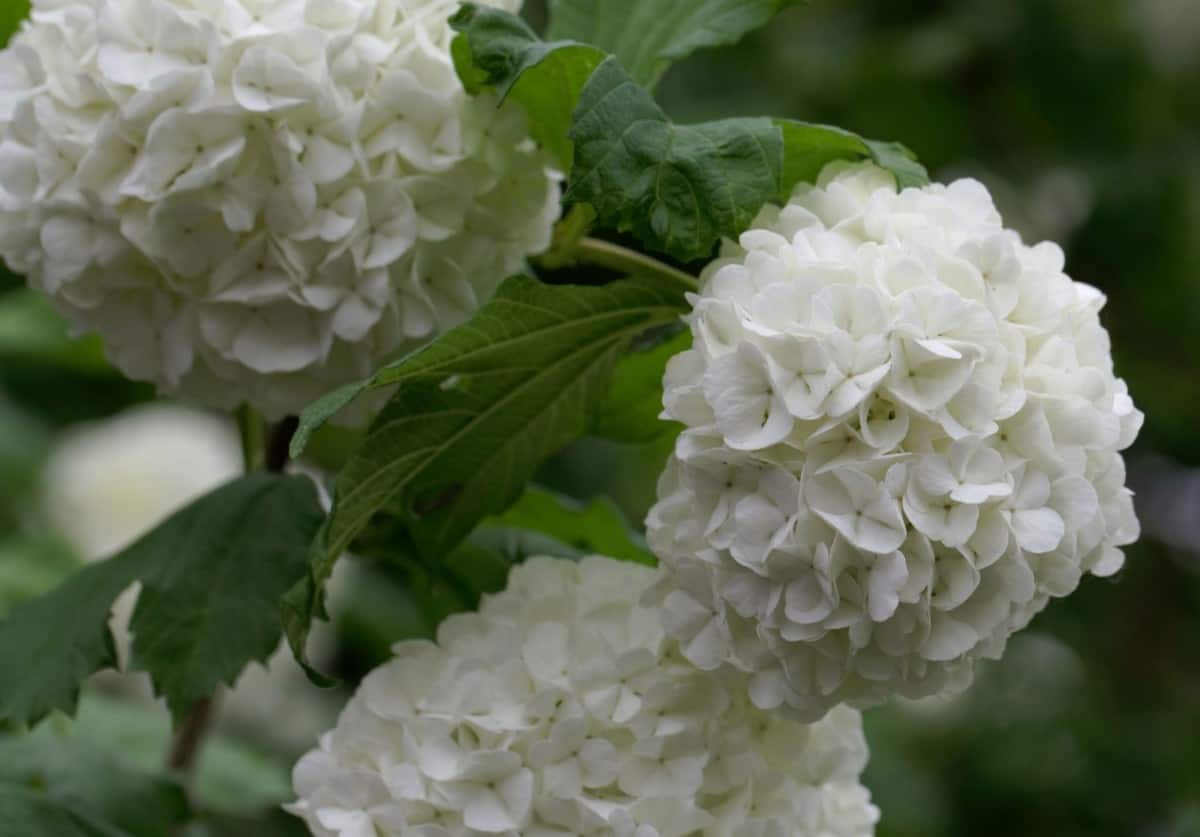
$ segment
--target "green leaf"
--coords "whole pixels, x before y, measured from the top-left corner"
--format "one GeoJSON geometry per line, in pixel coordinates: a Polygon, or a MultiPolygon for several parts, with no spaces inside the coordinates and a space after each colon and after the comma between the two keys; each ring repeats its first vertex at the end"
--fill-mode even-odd
{"type": "Polygon", "coordinates": [[[87,812],[76,810],[68,805],[47,798],[29,789],[0,785],[0,822],[5,822],[5,834],[11,837],[45,837],[50,834],[56,837],[135,837],[127,831],[110,826],[98,821],[87,812]]]}
{"type": "Polygon", "coordinates": [[[786,200],[797,182],[815,182],[821,170],[829,163],[839,160],[850,161],[868,159],[892,173],[901,189],[929,184],[928,174],[911,152],[899,143],[888,143],[865,139],[853,133],[837,127],[789,120],[776,120],[784,137],[784,170],[779,199],[786,200]]]}
{"type": "Polygon", "coordinates": [[[9,612],[13,606],[54,589],[80,567],[79,560],[65,544],[55,538],[35,537],[16,535],[0,540],[0,619],[9,612]]]}
{"type": "Polygon", "coordinates": [[[189,808],[183,789],[173,780],[145,772],[85,743],[60,735],[47,725],[32,734],[0,738],[0,820],[4,834],[16,837],[73,837],[77,835],[113,837],[173,837],[178,827],[188,818],[189,808]]]}
{"type": "Polygon", "coordinates": [[[576,148],[575,165],[566,201],[592,205],[600,223],[634,235],[647,247],[685,262],[708,257],[721,237],[736,237],[748,227],[765,203],[786,199],[797,182],[815,179],[822,166],[834,160],[872,159],[892,171],[902,186],[919,183],[924,171],[899,146],[869,142],[849,132],[825,126],[760,118],[725,120],[689,126],[673,125],[652,98],[611,58],[597,69],[581,93],[570,134],[576,148]]]}
{"type": "MultiPolygon", "coordinates": [[[[195,767],[192,787],[197,803],[207,811],[235,815],[252,815],[263,809],[279,805],[293,798],[288,760],[271,755],[218,729],[207,736],[195,767]]],[[[72,720],[59,716],[48,719],[39,729],[50,726],[61,735],[105,752],[120,753],[123,763],[148,771],[159,770],[172,739],[171,719],[167,710],[159,704],[149,706],[117,697],[110,697],[91,685],[84,688],[76,715],[72,720]]],[[[302,711],[305,695],[296,695],[296,707],[302,711]]],[[[224,713],[225,724],[231,719],[224,713]]],[[[291,719],[281,719],[283,725],[291,719]]]]}
{"type": "Polygon", "coordinates": [[[22,22],[28,17],[30,10],[30,0],[5,0],[0,5],[0,46],[7,44],[12,35],[18,30],[22,22]]]}
{"type": "Polygon", "coordinates": [[[94,672],[117,664],[116,652],[107,624],[113,600],[142,573],[141,556],[125,554],[109,561],[88,566],[50,593],[17,606],[0,626],[0,719],[26,725],[39,720],[54,710],[72,711],[76,703],[80,683],[94,672]]]}
{"type": "Polygon", "coordinates": [[[650,444],[669,434],[678,433],[680,425],[659,418],[663,408],[663,379],[667,364],[671,358],[691,347],[692,333],[686,329],[644,350],[631,352],[620,360],[616,368],[608,397],[593,418],[591,434],[613,441],[629,444],[650,444]]]}
{"type": "Polygon", "coordinates": [[[308,447],[315,432],[358,397],[365,389],[363,382],[355,382],[341,387],[323,396],[311,404],[303,411],[300,423],[289,445],[289,456],[293,459],[298,459],[308,447]]]}
{"type": "Polygon", "coordinates": [[[285,599],[288,637],[301,660],[311,619],[320,612],[321,590],[335,562],[376,513],[386,510],[405,524],[417,554],[429,565],[442,561],[485,516],[503,511],[518,497],[539,464],[587,430],[589,417],[607,393],[614,364],[635,335],[677,319],[687,308],[685,283],[634,277],[600,287],[550,286],[523,276],[506,281],[470,322],[445,334],[426,349],[374,375],[361,389],[399,385],[399,390],[371,428],[363,444],[338,477],[332,513],[314,545],[310,576],[285,599]]]}
{"type": "MultiPolygon", "coordinates": [[[[559,0],[551,36],[569,38],[545,43],[519,18],[503,11],[466,4],[451,21],[459,33],[452,48],[459,74],[470,93],[491,87],[523,104],[537,140],[555,153],[565,172],[575,171],[566,199],[594,207],[602,223],[634,234],[648,247],[686,261],[707,257],[720,236],[737,236],[767,201],[786,199],[796,182],[815,179],[823,164],[839,159],[872,159],[894,172],[901,187],[927,182],[923,170],[900,145],[871,142],[839,128],[765,119],[735,119],[690,126],[674,126],[638,81],[649,81],[667,62],[701,47],[731,42],[763,23],[791,0],[587,0],[559,0]],[[606,58],[604,51],[571,39],[575,36],[614,51],[618,56],[606,58]],[[618,59],[628,60],[632,75],[621,68],[618,59]]],[[[325,405],[340,408],[335,397],[325,405]]]]}
{"type": "Polygon", "coordinates": [[[467,3],[451,19],[451,25],[460,33],[451,47],[457,70],[469,93],[476,94],[485,88],[496,88],[502,100],[510,98],[519,103],[528,113],[532,136],[541,145],[551,151],[565,171],[571,167],[572,147],[567,135],[572,113],[585,82],[605,58],[604,51],[588,45],[567,40],[544,44],[520,17],[496,9],[477,6],[467,3]]]}
{"type": "Polygon", "coordinates": [[[658,563],[641,537],[632,530],[618,508],[608,498],[598,498],[585,506],[570,498],[536,487],[529,487],[516,504],[488,522],[543,534],[562,542],[581,554],[600,554],[626,561],[654,566],[658,563]]]}
{"type": "Polygon", "coordinates": [[[782,9],[797,4],[798,0],[552,0],[548,38],[576,40],[597,46],[613,54],[639,84],[652,86],[669,65],[700,49],[734,44],[748,33],[765,25],[782,9]]]}
{"type": "Polygon", "coordinates": [[[901,189],[929,185],[930,179],[927,170],[917,159],[915,154],[901,143],[863,140],[870,152],[870,157],[876,164],[892,173],[901,189]]]}
{"type": "Polygon", "coordinates": [[[0,296],[0,359],[30,361],[90,374],[114,374],[112,368],[106,361],[100,340],[95,336],[79,339],[71,337],[66,323],[43,296],[32,291],[23,289],[8,292],[0,296]]]}
{"type": "Polygon", "coordinates": [[[707,255],[720,237],[746,228],[764,203],[779,194],[783,162],[783,135],[770,119],[734,119],[689,126],[674,126],[646,91],[628,76],[616,61],[610,58],[595,72],[582,92],[570,135],[576,146],[575,168],[566,200],[593,205],[601,222],[634,234],[647,246],[686,262],[707,255]]]}
{"type": "Polygon", "coordinates": [[[107,625],[112,601],[132,583],[141,580],[142,587],[132,624],[134,666],[149,672],[156,688],[176,713],[186,712],[195,700],[210,695],[220,683],[231,683],[249,661],[265,659],[277,647],[281,631],[277,600],[306,573],[306,551],[323,518],[314,487],[304,478],[261,473],[248,475],[212,492],[176,514],[114,558],[85,567],[52,592],[17,606],[0,626],[0,717],[22,725],[38,720],[55,709],[74,711],[81,681],[95,671],[115,665],[116,655],[107,625]]]}
{"type": "Polygon", "coordinates": [[[191,825],[185,837],[310,837],[311,833],[302,820],[278,809],[271,809],[252,816],[204,816],[191,825]]]}
{"type": "Polygon", "coordinates": [[[49,442],[49,432],[38,417],[12,402],[0,394],[0,495],[11,501],[32,486],[37,472],[44,460],[49,442]]]}
{"type": "Polygon", "coordinates": [[[307,551],[324,518],[314,485],[307,478],[255,473],[234,482],[173,517],[129,550],[144,553],[152,571],[142,576],[143,586],[132,622],[134,666],[151,672],[157,692],[165,697],[177,718],[197,701],[211,695],[220,683],[232,684],[248,662],[265,660],[277,649],[281,635],[278,600],[307,572],[307,551]]]}
{"type": "Polygon", "coordinates": [[[406,592],[420,613],[425,627],[421,636],[435,637],[438,626],[451,614],[477,610],[482,596],[504,590],[511,567],[533,554],[559,554],[572,558],[571,551],[547,538],[509,529],[482,526],[439,562],[429,563],[410,555],[397,563],[404,575],[406,592]]]}

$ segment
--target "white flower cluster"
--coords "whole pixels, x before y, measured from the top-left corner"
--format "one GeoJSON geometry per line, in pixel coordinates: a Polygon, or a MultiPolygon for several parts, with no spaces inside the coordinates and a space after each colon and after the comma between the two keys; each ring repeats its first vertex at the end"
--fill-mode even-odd
{"type": "Polygon", "coordinates": [[[704,673],[687,664],[665,637],[656,611],[638,606],[638,597],[655,577],[651,569],[596,556],[579,562],[534,558],[512,572],[507,591],[486,599],[479,613],[453,616],[439,628],[438,643],[410,642],[396,647],[397,658],[369,675],[335,727],[296,767],[293,780],[300,800],[290,807],[320,837],[506,835],[513,837],[696,837],[858,837],[872,834],[878,814],[857,778],[868,758],[858,713],[843,706],[811,728],[755,709],[745,696],[745,677],[736,672],[704,673]]]}
{"type": "Polygon", "coordinates": [[[784,706],[809,721],[841,701],[867,706],[894,694],[917,698],[966,685],[974,659],[992,657],[1053,598],[1072,593],[1084,573],[1114,574],[1138,532],[1120,451],[1132,443],[1142,419],[1112,368],[1108,335],[1100,324],[1101,293],[1064,275],[1062,251],[1051,243],[1028,246],[1003,226],[986,189],[972,179],[898,192],[890,175],[868,164],[828,166],[817,186],[799,186],[786,208],[771,208],[707,270],[691,319],[694,347],[671,360],[665,379],[665,415],[686,425],[648,521],[650,542],[667,570],[654,595],[686,658],[705,669],[728,663],[751,674],[751,696],[763,709],[784,706]]]}
{"type": "MultiPolygon", "coordinates": [[[[451,64],[449,19],[458,0],[34,0],[32,18],[0,56],[0,254],[57,304],[78,329],[101,333],[111,360],[130,376],[218,407],[250,402],[273,418],[290,411],[469,316],[503,278],[521,268],[527,255],[545,248],[559,209],[557,176],[530,139],[521,109],[467,97],[451,64]]],[[[513,10],[520,0],[490,0],[513,10]]]]}

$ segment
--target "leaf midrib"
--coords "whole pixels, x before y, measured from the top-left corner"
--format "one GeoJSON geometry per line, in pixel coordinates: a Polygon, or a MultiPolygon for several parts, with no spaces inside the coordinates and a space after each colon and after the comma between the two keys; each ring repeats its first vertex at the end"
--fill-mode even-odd
{"type": "MultiPolygon", "coordinates": [[[[420,476],[432,461],[514,399],[519,397],[525,390],[551,376],[572,359],[582,354],[595,351],[601,353],[616,345],[628,335],[645,330],[653,322],[640,320],[594,343],[589,343],[574,350],[552,365],[544,367],[517,387],[511,389],[489,407],[477,413],[454,434],[440,443],[419,450],[432,450],[431,454],[413,472],[412,476],[402,481],[387,495],[390,499],[420,476]]],[[[353,500],[369,487],[391,473],[399,464],[405,464],[415,452],[381,466],[369,477],[356,485],[340,499],[341,508],[354,507],[353,500]]],[[[361,526],[377,511],[367,503],[367,512],[351,517],[351,523],[347,528],[348,536],[339,537],[330,552],[339,552],[347,546],[361,526]]],[[[399,419],[380,426],[377,432],[382,432],[393,424],[403,422],[399,419]]],[[[547,410],[561,398],[561,394],[547,405],[547,410]]],[[[669,309],[673,319],[676,313],[675,309],[669,309]]],[[[628,313],[628,308],[621,313],[628,313]]]]}
{"type": "MultiPolygon", "coordinates": [[[[454,366],[469,360],[495,352],[518,348],[526,342],[549,338],[558,331],[584,325],[599,324],[608,319],[623,319],[636,314],[644,316],[649,320],[656,321],[667,311],[673,317],[679,315],[684,309],[663,303],[596,313],[580,318],[571,318],[511,337],[506,338],[435,361],[403,374],[398,374],[394,377],[384,377],[385,369],[372,378],[363,391],[385,387],[437,372],[446,366],[454,366]]],[[[504,305],[518,304],[541,313],[558,313],[527,303],[504,298],[504,305]]],[[[487,336],[477,325],[471,325],[471,331],[487,336]]]]}
{"type": "MultiPolygon", "coordinates": [[[[631,329],[626,329],[612,339],[596,344],[595,357],[586,363],[581,373],[576,376],[575,380],[540,412],[538,418],[559,409],[566,397],[579,387],[586,386],[588,379],[595,367],[600,363],[629,336],[631,329]]],[[[481,473],[486,472],[497,459],[507,454],[513,444],[525,434],[510,437],[481,462],[477,470],[481,473]]],[[[453,520],[449,516],[440,531],[443,536],[453,520]]]]}

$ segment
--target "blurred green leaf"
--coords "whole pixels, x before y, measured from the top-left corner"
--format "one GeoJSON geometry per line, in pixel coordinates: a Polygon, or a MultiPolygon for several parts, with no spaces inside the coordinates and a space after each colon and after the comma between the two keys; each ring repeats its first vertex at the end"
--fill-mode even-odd
{"type": "Polygon", "coordinates": [[[160,775],[162,756],[171,741],[170,717],[161,706],[127,702],[90,691],[81,699],[77,718],[52,717],[28,735],[0,738],[0,816],[9,811],[32,819],[34,831],[10,831],[20,819],[0,819],[0,833],[50,837],[88,835],[223,837],[239,834],[273,837],[308,833],[294,828],[299,822],[277,808],[292,797],[287,767],[219,734],[210,736],[202,751],[195,778],[196,802],[204,811],[180,830],[188,811],[181,789],[171,780],[160,775]],[[12,785],[20,791],[5,799],[12,785]]]}
{"type": "MultiPolygon", "coordinates": [[[[218,731],[207,738],[196,765],[195,788],[197,803],[209,812],[232,815],[252,815],[264,809],[277,806],[293,798],[288,764],[281,759],[272,757],[218,731]]],[[[85,688],[75,719],[51,718],[44,723],[79,741],[107,752],[118,752],[127,763],[148,771],[158,770],[170,745],[172,733],[169,713],[159,705],[133,703],[99,693],[96,689],[85,688]]]]}
{"type": "Polygon", "coordinates": [[[541,533],[567,545],[573,550],[583,554],[600,554],[626,561],[654,566],[658,563],[640,535],[634,532],[617,507],[608,498],[598,498],[585,505],[569,498],[531,485],[514,505],[502,514],[490,519],[485,524],[496,524],[526,531],[541,533]]]}
{"type": "Polygon", "coordinates": [[[0,5],[0,45],[7,44],[12,35],[17,31],[21,23],[28,17],[30,9],[30,0],[4,0],[0,5]]]}
{"type": "Polygon", "coordinates": [[[502,99],[511,98],[527,110],[533,139],[553,153],[564,171],[569,171],[572,159],[572,147],[567,135],[573,110],[584,84],[606,55],[603,51],[588,45],[567,40],[544,44],[520,17],[496,9],[479,7],[468,3],[451,19],[451,24],[460,34],[454,41],[452,49],[456,67],[468,91],[474,95],[486,88],[496,88],[502,99]]]}
{"type": "Polygon", "coordinates": [[[824,163],[839,159],[872,159],[890,169],[902,184],[918,182],[922,171],[898,146],[869,142],[839,128],[758,118],[731,119],[686,126],[674,125],[649,94],[610,57],[594,72],[581,93],[570,133],[576,149],[575,164],[566,201],[594,206],[600,223],[634,235],[650,249],[686,262],[708,257],[721,237],[735,237],[747,228],[764,204],[785,198],[798,181],[814,178],[824,163]]]}
{"type": "Polygon", "coordinates": [[[399,391],[374,423],[363,445],[338,476],[332,513],[313,547],[310,576],[285,599],[289,640],[301,660],[311,620],[320,612],[322,589],[336,561],[377,512],[385,509],[406,524],[416,552],[429,563],[441,561],[484,517],[507,509],[543,460],[586,432],[589,416],[607,393],[616,360],[640,332],[676,320],[687,307],[685,283],[634,277],[600,287],[550,286],[524,276],[508,280],[470,322],[445,334],[426,349],[378,373],[359,389],[400,384],[399,391]]]}
{"type": "Polygon", "coordinates": [[[115,374],[105,358],[99,338],[93,337],[78,339],[70,337],[67,324],[53,309],[47,299],[34,291],[22,289],[0,294],[0,359],[6,361],[21,360],[93,374],[115,374]]]}
{"type": "Polygon", "coordinates": [[[96,819],[90,812],[78,810],[23,788],[0,786],[0,818],[5,824],[5,833],[11,837],[45,837],[50,834],[59,837],[136,837],[125,830],[115,828],[96,819]]]}
{"type": "Polygon", "coordinates": [[[309,837],[310,833],[302,820],[278,809],[268,809],[256,815],[211,815],[203,816],[189,826],[183,837],[309,837]]]}
{"type": "Polygon", "coordinates": [[[551,0],[551,21],[547,38],[553,40],[574,40],[597,46],[615,55],[639,84],[653,85],[670,64],[700,49],[734,44],[749,32],[765,25],[781,10],[802,0],[551,0]]]}
{"type": "Polygon", "coordinates": [[[146,773],[102,751],[44,727],[31,734],[0,738],[0,829],[6,835],[22,837],[173,837],[190,812],[183,788],[170,779],[146,773]]]}
{"type": "Polygon", "coordinates": [[[603,438],[628,444],[648,444],[679,430],[679,425],[659,418],[663,408],[663,378],[669,359],[691,347],[692,333],[685,329],[672,337],[645,350],[631,352],[618,362],[608,396],[594,417],[591,433],[603,438]]]}
{"type": "Polygon", "coordinates": [[[39,418],[11,401],[0,392],[0,497],[12,501],[30,486],[45,456],[48,445],[48,433],[39,418]]]}
{"type": "Polygon", "coordinates": [[[79,560],[65,544],[55,538],[14,535],[0,539],[0,618],[4,617],[15,605],[53,589],[80,567],[79,560]]]}
{"type": "Polygon", "coordinates": [[[186,712],[195,700],[211,695],[219,683],[231,683],[249,661],[265,659],[277,648],[281,632],[277,602],[304,574],[306,551],[323,517],[313,485],[305,478],[254,473],[220,488],[177,513],[115,557],[86,567],[48,594],[17,606],[0,626],[0,717],[22,725],[38,720],[54,709],[74,711],[82,679],[117,662],[107,622],[113,600],[132,583],[140,579],[143,587],[132,622],[134,667],[149,671],[156,688],[177,714],[186,712]]]}

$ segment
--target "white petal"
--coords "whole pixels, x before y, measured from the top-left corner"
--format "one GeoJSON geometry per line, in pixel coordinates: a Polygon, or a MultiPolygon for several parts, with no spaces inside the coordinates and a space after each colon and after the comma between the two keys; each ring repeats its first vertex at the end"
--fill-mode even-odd
{"type": "Polygon", "coordinates": [[[1011,527],[1017,542],[1022,549],[1038,554],[1048,553],[1055,549],[1062,540],[1065,530],[1063,519],[1057,512],[1048,508],[1026,510],[1018,510],[1011,512],[1011,527]]]}

